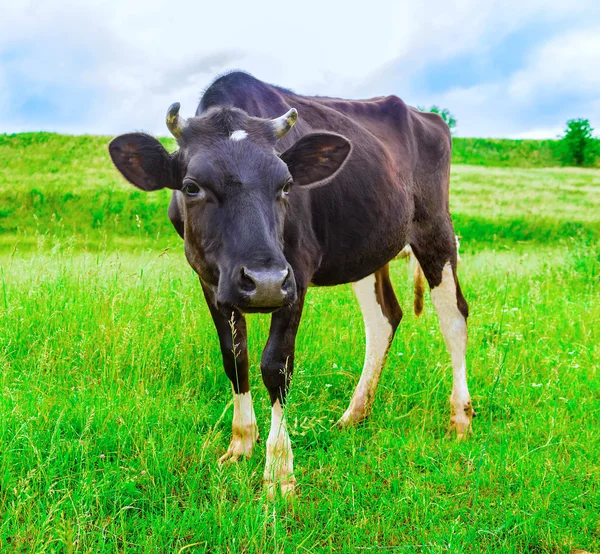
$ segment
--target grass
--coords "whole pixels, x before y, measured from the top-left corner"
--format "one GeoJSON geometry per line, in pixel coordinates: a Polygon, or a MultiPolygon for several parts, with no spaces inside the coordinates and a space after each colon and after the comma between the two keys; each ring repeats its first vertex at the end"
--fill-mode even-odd
{"type": "MultiPolygon", "coordinates": [[[[341,432],[332,427],[346,407],[359,376],[364,350],[362,320],[349,286],[310,290],[298,339],[295,376],[288,411],[299,487],[295,503],[266,502],[261,485],[264,441],[251,460],[219,469],[215,462],[228,446],[232,413],[230,386],[222,369],[216,336],[196,278],[184,261],[182,245],[165,223],[167,195],[140,195],[119,181],[105,159],[103,138],[78,138],[57,153],[49,135],[50,146],[19,147],[20,163],[0,157],[7,170],[0,173],[0,210],[13,210],[13,228],[4,227],[0,261],[0,552],[374,552],[570,552],[573,548],[600,551],[600,329],[599,172],[593,170],[484,168],[457,165],[453,169],[453,210],[462,242],[461,286],[471,306],[469,354],[470,386],[478,416],[472,439],[460,445],[447,436],[451,367],[430,302],[419,321],[412,314],[411,274],[405,261],[393,261],[391,273],[405,316],[394,341],[370,420],[356,429],[341,432]],[[91,216],[107,189],[122,203],[121,211],[96,222],[91,216]],[[23,208],[21,202],[35,188],[48,201],[23,208]]],[[[270,405],[259,374],[260,349],[267,337],[269,318],[253,315],[249,325],[251,382],[261,437],[268,435],[270,405]]]]}
{"type": "MultiPolygon", "coordinates": [[[[12,136],[0,136],[0,249],[8,247],[18,239],[22,248],[37,246],[37,242],[45,235],[63,238],[75,238],[79,246],[119,246],[134,245],[142,238],[151,238],[155,243],[164,234],[172,235],[170,223],[163,217],[165,204],[168,200],[167,190],[148,195],[126,184],[112,166],[107,149],[109,137],[87,136],[65,136],[48,133],[24,133],[12,136]]],[[[172,149],[175,141],[165,140],[165,144],[172,149]]]]}
{"type": "MultiPolygon", "coordinates": [[[[453,159],[455,163],[489,166],[522,167],[527,168],[539,168],[560,167],[565,165],[561,144],[560,140],[523,140],[501,139],[465,138],[455,137],[453,141],[453,159]]],[[[596,157],[592,165],[600,168],[600,157],[596,157]]],[[[597,152],[600,140],[595,138],[594,147],[597,152]]]]}
{"type": "Polygon", "coordinates": [[[455,163],[462,163],[487,166],[530,167],[554,167],[563,165],[558,140],[522,140],[500,139],[465,138],[455,137],[453,141],[453,159],[455,163]]]}
{"type": "MultiPolygon", "coordinates": [[[[112,166],[107,151],[108,137],[65,136],[48,133],[26,133],[17,135],[0,135],[0,251],[10,252],[17,240],[21,249],[36,249],[40,241],[47,242],[52,239],[71,240],[80,248],[134,247],[142,241],[164,248],[176,245],[173,228],[164,214],[169,197],[168,191],[158,191],[150,195],[127,184],[112,166]]],[[[588,238],[600,235],[600,220],[597,216],[600,200],[597,192],[600,186],[600,173],[594,169],[554,168],[485,167],[455,163],[452,176],[452,207],[457,229],[471,242],[493,245],[500,241],[536,241],[540,243],[577,236],[588,238]]],[[[174,149],[174,140],[164,139],[167,148],[174,149]]]]}

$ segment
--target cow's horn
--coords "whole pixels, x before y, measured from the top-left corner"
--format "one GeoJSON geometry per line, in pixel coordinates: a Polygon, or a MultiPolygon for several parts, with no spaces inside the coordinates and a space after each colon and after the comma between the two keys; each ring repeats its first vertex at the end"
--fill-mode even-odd
{"type": "Polygon", "coordinates": [[[176,139],[180,138],[183,130],[187,124],[187,120],[179,116],[180,105],[179,101],[171,105],[168,110],[166,117],[166,124],[168,128],[171,133],[176,139]]]}
{"type": "Polygon", "coordinates": [[[291,108],[288,112],[281,116],[272,120],[274,130],[278,139],[282,138],[292,127],[298,118],[298,113],[295,108],[291,108]]]}

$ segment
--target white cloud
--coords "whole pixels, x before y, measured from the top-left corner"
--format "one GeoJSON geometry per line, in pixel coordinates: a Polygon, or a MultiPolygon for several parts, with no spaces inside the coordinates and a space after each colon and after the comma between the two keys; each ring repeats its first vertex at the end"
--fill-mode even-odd
{"type": "Polygon", "coordinates": [[[600,26],[571,30],[553,38],[532,54],[526,67],[512,77],[509,89],[510,97],[518,102],[524,103],[533,102],[538,95],[565,93],[576,93],[584,95],[600,93],[600,26]]]}
{"type": "Polygon", "coordinates": [[[529,53],[525,66],[504,79],[468,87],[454,88],[434,97],[428,98],[424,104],[435,103],[450,107],[459,122],[459,136],[476,136],[522,138],[555,138],[563,132],[566,120],[578,117],[588,118],[600,128],[600,73],[597,69],[600,58],[600,25],[568,30],[543,43],[529,53]]]}
{"type": "Polygon", "coordinates": [[[524,132],[518,132],[514,134],[510,134],[505,138],[518,139],[531,139],[535,140],[552,138],[551,139],[556,138],[562,134],[564,130],[563,127],[553,127],[549,128],[537,128],[524,132]]]}
{"type": "MultiPolygon", "coordinates": [[[[63,86],[65,97],[52,124],[43,123],[45,129],[76,132],[115,133],[138,128],[164,135],[164,112],[173,101],[181,101],[183,116],[194,113],[201,92],[221,71],[238,68],[246,70],[260,78],[304,93],[355,97],[396,93],[417,104],[438,103],[451,108],[458,118],[460,134],[496,135],[524,133],[549,127],[545,121],[523,129],[516,113],[529,105],[546,87],[570,89],[566,84],[598,93],[600,77],[584,74],[598,53],[599,37],[577,31],[568,32],[530,55],[526,67],[505,82],[482,83],[472,87],[449,90],[433,98],[417,96],[410,82],[423,68],[466,52],[484,51],[528,22],[572,20],[590,13],[594,1],[511,0],[483,3],[478,0],[436,1],[424,5],[416,0],[371,2],[359,8],[314,0],[307,0],[298,8],[287,7],[279,1],[212,3],[191,1],[120,0],[89,0],[84,3],[70,0],[49,0],[43,3],[23,0],[6,5],[0,24],[0,83],[7,83],[7,70],[15,72],[41,95],[63,86]],[[65,123],[74,94],[79,90],[94,91],[78,124],[75,117],[65,123]],[[18,60],[18,69],[2,59],[2,51],[28,47],[35,48],[18,60]],[[402,82],[385,80],[392,62],[403,69],[402,82]],[[553,59],[560,68],[560,77],[552,75],[553,59]]],[[[40,128],[35,121],[24,122],[11,117],[9,96],[0,92],[0,130],[14,131],[40,128]]],[[[19,91],[25,100],[30,91],[19,91]]]]}

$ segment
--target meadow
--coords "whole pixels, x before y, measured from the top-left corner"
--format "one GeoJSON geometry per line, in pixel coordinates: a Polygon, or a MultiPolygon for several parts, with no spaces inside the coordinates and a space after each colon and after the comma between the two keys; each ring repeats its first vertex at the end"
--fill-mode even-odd
{"type": "Polygon", "coordinates": [[[472,438],[459,444],[447,433],[452,370],[429,298],[420,320],[412,314],[412,275],[406,260],[393,261],[390,271],[404,315],[382,377],[371,418],[355,429],[340,431],[333,425],[346,408],[362,367],[364,332],[359,309],[349,286],[309,290],[297,344],[296,370],[287,408],[299,489],[294,501],[267,502],[261,484],[271,407],[260,377],[259,359],[268,332],[269,316],[249,317],[251,384],[262,442],[251,460],[219,468],[217,459],[227,448],[231,431],[232,403],[215,332],[196,277],[184,258],[182,245],[167,219],[168,194],[162,190],[149,196],[128,186],[111,166],[106,150],[107,137],[63,137],[47,133],[0,137],[0,552],[178,553],[199,552],[447,552],[568,553],[577,549],[600,552],[600,170],[544,167],[514,152],[503,161],[462,145],[452,169],[451,206],[457,232],[461,237],[460,283],[470,306],[468,363],[470,388],[477,414],[472,438]]]}

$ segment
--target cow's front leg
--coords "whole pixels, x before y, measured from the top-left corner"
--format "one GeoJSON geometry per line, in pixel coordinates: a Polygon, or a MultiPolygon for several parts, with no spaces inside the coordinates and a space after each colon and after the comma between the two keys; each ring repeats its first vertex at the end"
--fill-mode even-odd
{"type": "Polygon", "coordinates": [[[249,386],[248,375],[247,336],[245,317],[239,311],[233,310],[228,317],[216,308],[212,291],[203,285],[204,292],[219,338],[223,361],[224,369],[232,384],[234,399],[234,410],[232,426],[232,438],[227,451],[220,459],[218,463],[235,462],[242,456],[248,458],[252,455],[254,445],[258,439],[258,429],[249,386]]]}
{"type": "Polygon", "coordinates": [[[286,399],[293,373],[295,339],[301,317],[304,295],[299,295],[299,299],[293,306],[284,308],[273,314],[268,342],[263,352],[261,363],[261,370],[264,383],[268,390],[272,406],[272,415],[271,426],[267,442],[266,462],[264,474],[264,482],[267,489],[267,496],[271,501],[275,496],[279,486],[283,496],[294,493],[296,480],[293,474],[293,455],[286,420],[286,399]]]}

